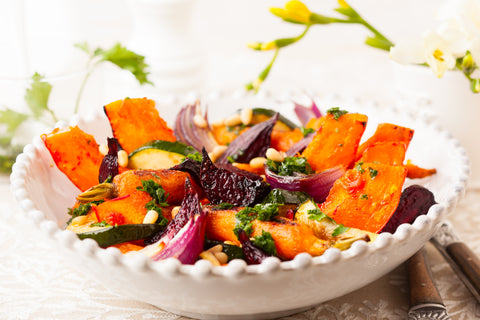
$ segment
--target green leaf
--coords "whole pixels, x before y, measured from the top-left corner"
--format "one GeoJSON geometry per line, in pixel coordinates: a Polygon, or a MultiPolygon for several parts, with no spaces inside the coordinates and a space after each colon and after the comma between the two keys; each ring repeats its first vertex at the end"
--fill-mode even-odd
{"type": "Polygon", "coordinates": [[[75,47],[85,52],[90,55],[91,53],[89,46],[87,42],[84,42],[80,43],[74,44],[74,48],[75,47]]]}
{"type": "Polygon", "coordinates": [[[29,117],[28,115],[21,113],[15,111],[10,109],[5,109],[7,110],[0,110],[0,123],[2,123],[6,125],[8,134],[9,133],[14,133],[18,126],[29,117]]]}
{"type": "Polygon", "coordinates": [[[333,118],[338,121],[340,117],[348,113],[348,111],[339,109],[339,107],[333,107],[327,110],[328,115],[329,114],[331,114],[335,117],[333,118]]]}
{"type": "Polygon", "coordinates": [[[108,50],[96,49],[94,53],[95,56],[100,56],[103,61],[108,61],[116,65],[122,69],[131,72],[135,77],[140,84],[153,84],[147,79],[149,72],[145,71],[148,66],[145,62],[145,57],[127,49],[127,48],[118,43],[108,50]]]}
{"type": "Polygon", "coordinates": [[[34,117],[38,119],[38,118],[42,116],[43,112],[49,110],[48,105],[48,101],[49,97],[52,87],[48,82],[43,81],[43,76],[37,73],[32,76],[32,82],[30,88],[27,88],[25,95],[25,100],[28,106],[32,112],[34,117]]]}

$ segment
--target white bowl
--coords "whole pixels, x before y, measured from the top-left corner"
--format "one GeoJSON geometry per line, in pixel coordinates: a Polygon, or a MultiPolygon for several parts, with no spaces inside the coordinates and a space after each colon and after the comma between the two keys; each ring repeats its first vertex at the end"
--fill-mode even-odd
{"type": "MultiPolygon", "coordinates": [[[[432,235],[436,227],[454,207],[464,192],[469,172],[469,164],[464,151],[450,135],[436,126],[397,111],[392,106],[379,106],[372,102],[332,96],[314,99],[322,110],[337,105],[349,111],[358,111],[370,116],[364,137],[371,136],[378,122],[389,122],[409,127],[416,130],[406,157],[422,167],[436,168],[438,173],[431,177],[416,181],[407,181],[407,184],[420,183],[432,191],[438,204],[432,206],[427,215],[417,218],[413,224],[400,226],[394,234],[384,233],[372,244],[361,241],[354,243],[350,249],[342,252],[336,249],[328,249],[323,256],[312,257],[304,252],[291,261],[282,262],[276,258],[268,258],[262,264],[247,266],[243,261],[237,260],[224,267],[213,267],[208,261],[202,260],[193,265],[183,265],[174,259],[153,262],[141,253],[122,255],[116,248],[102,249],[91,239],[81,241],[71,232],[63,229],[68,218],[67,209],[73,205],[75,195],[79,192],[57,168],[40,138],[35,139],[16,160],[11,177],[12,191],[24,211],[47,237],[41,239],[51,240],[52,248],[60,248],[59,253],[85,274],[90,274],[109,289],[174,313],[201,319],[245,319],[272,318],[292,314],[353,291],[372,282],[392,270],[420,249],[432,235]]],[[[274,108],[294,120],[292,99],[302,98],[288,94],[272,97],[267,93],[255,96],[247,96],[237,92],[232,94],[215,93],[201,97],[208,105],[210,119],[222,117],[239,108],[260,106],[274,108]]],[[[103,142],[111,133],[106,117],[101,113],[87,118],[73,118],[69,125],[78,125],[85,131],[94,135],[98,142],[103,142]]],[[[192,102],[199,96],[191,96],[186,98],[166,97],[156,99],[160,114],[171,124],[177,110],[187,101],[192,102]]]]}

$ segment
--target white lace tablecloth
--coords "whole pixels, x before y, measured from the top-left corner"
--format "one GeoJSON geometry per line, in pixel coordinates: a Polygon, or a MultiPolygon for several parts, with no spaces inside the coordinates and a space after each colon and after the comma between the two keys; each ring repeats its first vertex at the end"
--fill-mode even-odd
{"type": "MultiPolygon", "coordinates": [[[[74,269],[47,244],[31,222],[25,219],[10,193],[7,177],[0,177],[0,320],[16,319],[69,319],[73,320],[82,319],[188,319],[161,310],[148,304],[136,301],[117,295],[74,269]]],[[[371,284],[347,295],[322,304],[305,312],[283,318],[283,320],[318,319],[373,319],[406,319],[409,299],[406,272],[404,266],[400,265],[395,270],[371,284]]],[[[427,244],[427,256],[438,288],[443,298],[452,319],[463,320],[480,318],[480,306],[432,245],[427,244]]],[[[469,190],[449,218],[461,237],[476,253],[480,255],[480,190],[469,190]]]]}

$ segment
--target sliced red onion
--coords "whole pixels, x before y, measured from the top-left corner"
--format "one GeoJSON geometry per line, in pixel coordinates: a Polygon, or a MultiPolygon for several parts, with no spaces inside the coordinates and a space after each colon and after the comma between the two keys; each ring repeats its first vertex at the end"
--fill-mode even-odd
{"type": "Polygon", "coordinates": [[[190,219],[184,227],[178,232],[174,238],[172,238],[160,252],[152,256],[152,259],[156,261],[173,257],[178,259],[184,264],[193,264],[197,259],[199,255],[203,250],[205,230],[206,217],[205,213],[200,215],[196,215],[190,219]]]}
{"type": "Polygon", "coordinates": [[[295,102],[293,103],[295,104],[294,111],[302,125],[305,126],[311,118],[318,118],[322,116],[321,112],[318,108],[313,100],[312,99],[312,103],[310,107],[307,107],[302,105],[295,102]]]}
{"type": "Polygon", "coordinates": [[[241,134],[230,143],[227,149],[215,162],[217,164],[228,164],[231,157],[236,162],[243,163],[247,163],[252,159],[256,157],[263,157],[270,145],[272,131],[279,117],[279,113],[275,113],[270,119],[259,123],[253,126],[241,134]]]}
{"type": "Polygon", "coordinates": [[[199,114],[196,109],[201,107],[198,100],[195,104],[184,106],[178,113],[175,122],[174,133],[178,141],[182,142],[195,148],[196,150],[201,151],[202,147],[205,147],[208,152],[211,152],[217,144],[211,133],[208,123],[207,115],[203,118],[207,124],[206,127],[201,127],[195,124],[194,117],[199,114]]]}
{"type": "Polygon", "coordinates": [[[293,145],[290,149],[286,151],[286,156],[290,157],[294,156],[298,153],[304,152],[303,151],[313,139],[313,138],[315,135],[315,133],[310,133],[298,142],[293,145]]]}
{"type": "Polygon", "coordinates": [[[335,167],[330,169],[329,169],[322,172],[308,175],[296,176],[281,176],[276,174],[267,168],[265,169],[266,180],[270,185],[272,189],[277,188],[293,191],[303,191],[307,193],[317,202],[324,202],[335,181],[341,177],[346,171],[341,167],[335,167]]]}

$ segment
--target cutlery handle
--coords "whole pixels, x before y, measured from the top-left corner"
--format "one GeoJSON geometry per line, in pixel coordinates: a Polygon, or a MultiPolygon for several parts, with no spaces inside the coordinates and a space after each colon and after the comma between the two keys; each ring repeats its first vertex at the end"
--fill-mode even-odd
{"type": "Polygon", "coordinates": [[[411,307],[424,304],[439,304],[443,305],[442,299],[432,279],[431,272],[425,258],[425,250],[423,247],[407,261],[407,268],[410,291],[410,305],[411,307]]]}
{"type": "Polygon", "coordinates": [[[455,242],[450,244],[446,247],[446,251],[466,278],[467,278],[465,283],[468,288],[478,300],[480,296],[480,261],[478,257],[471,250],[465,243],[461,242],[455,242]]]}

